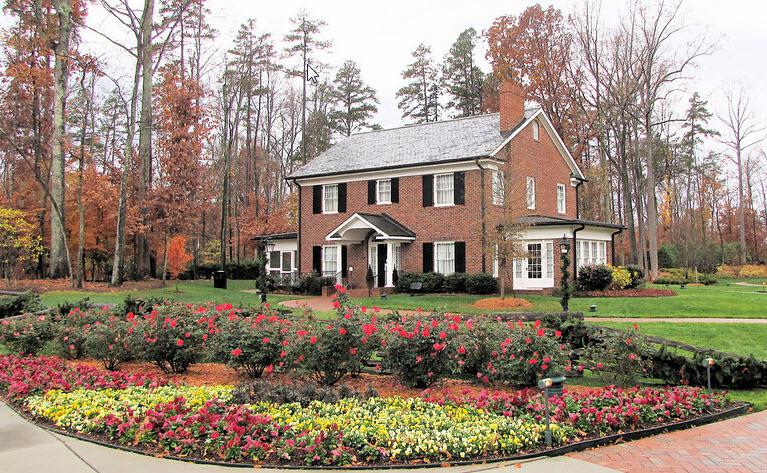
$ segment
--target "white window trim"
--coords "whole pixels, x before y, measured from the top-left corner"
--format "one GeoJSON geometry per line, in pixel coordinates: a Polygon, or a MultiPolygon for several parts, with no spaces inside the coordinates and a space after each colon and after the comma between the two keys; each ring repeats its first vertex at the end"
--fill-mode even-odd
{"type": "Polygon", "coordinates": [[[380,179],[376,180],[376,205],[382,205],[391,204],[392,189],[391,185],[392,179],[380,179]],[[380,200],[380,184],[383,182],[389,182],[389,200],[387,201],[380,200]]]}
{"type": "Polygon", "coordinates": [[[526,179],[526,189],[527,209],[532,210],[536,209],[536,187],[535,178],[528,176],[526,179]],[[532,195],[530,189],[530,185],[532,182],[532,195]]]}
{"type": "Polygon", "coordinates": [[[280,251],[280,272],[283,274],[288,274],[292,273],[295,264],[293,251],[280,251]],[[283,263],[284,255],[288,253],[290,260],[289,269],[287,270],[284,269],[283,263]]]}
{"type": "Polygon", "coordinates": [[[341,245],[323,245],[322,247],[321,270],[322,276],[327,276],[331,277],[341,273],[343,269],[342,264],[341,245]],[[325,250],[329,248],[335,248],[336,256],[336,269],[331,276],[331,274],[326,274],[327,272],[325,265],[326,258],[325,257],[325,250]]]}
{"type": "Polygon", "coordinates": [[[493,277],[499,277],[499,243],[495,243],[493,249],[492,272],[493,277]]]}
{"type": "Polygon", "coordinates": [[[455,205],[455,173],[451,172],[449,173],[444,173],[434,174],[433,179],[433,203],[434,207],[449,207],[455,205]],[[453,180],[453,184],[452,189],[451,198],[449,203],[437,203],[437,178],[444,176],[451,176],[453,180]]]}
{"type": "Polygon", "coordinates": [[[532,132],[534,141],[539,142],[540,140],[540,125],[538,121],[534,120],[532,123],[532,132]]]}
{"type": "Polygon", "coordinates": [[[493,170],[492,179],[492,195],[493,205],[502,206],[505,204],[505,175],[503,171],[495,169],[497,170],[493,170]],[[495,187],[497,183],[499,188],[495,187]]]}
{"type": "Polygon", "coordinates": [[[567,210],[566,203],[566,185],[559,183],[557,183],[557,212],[560,214],[566,214],[567,210]],[[559,198],[560,192],[561,191],[562,198],[561,200],[562,206],[560,209],[560,200],[559,198]]]}
{"type": "Polygon", "coordinates": [[[268,269],[270,272],[277,271],[281,271],[282,252],[278,250],[275,250],[268,253],[268,269]],[[279,257],[277,260],[278,266],[273,266],[274,262],[272,259],[272,253],[279,253],[279,257]]]}
{"type": "Polygon", "coordinates": [[[447,275],[455,273],[455,241],[439,241],[433,243],[433,268],[434,272],[440,272],[437,271],[438,265],[438,261],[437,256],[438,252],[437,247],[441,245],[452,245],[453,251],[453,272],[445,272],[440,274],[447,275]]]}
{"type": "Polygon", "coordinates": [[[339,186],[338,184],[327,184],[322,186],[322,214],[337,214],[338,212],[339,196],[338,192],[339,186]],[[336,211],[326,211],[326,189],[329,187],[336,187],[336,211]]]}

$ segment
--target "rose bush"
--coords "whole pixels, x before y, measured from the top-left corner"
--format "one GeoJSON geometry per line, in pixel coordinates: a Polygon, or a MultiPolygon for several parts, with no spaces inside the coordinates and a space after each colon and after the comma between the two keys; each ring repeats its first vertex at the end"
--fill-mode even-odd
{"type": "Polygon", "coordinates": [[[652,351],[649,345],[639,331],[638,325],[634,324],[633,329],[625,331],[601,330],[593,335],[591,343],[583,349],[580,362],[599,376],[604,383],[625,386],[637,384],[640,378],[648,376],[652,373],[652,351]]]}
{"type": "Polygon", "coordinates": [[[84,349],[85,355],[100,361],[106,370],[113,371],[118,369],[121,363],[131,360],[134,356],[134,349],[132,333],[134,332],[134,325],[128,320],[119,316],[110,315],[94,322],[89,326],[85,335],[84,349]]]}
{"type": "Polygon", "coordinates": [[[46,315],[33,316],[27,316],[10,320],[5,319],[0,322],[0,341],[11,351],[23,355],[37,355],[49,341],[53,338],[55,331],[52,326],[50,316],[46,315]]]}

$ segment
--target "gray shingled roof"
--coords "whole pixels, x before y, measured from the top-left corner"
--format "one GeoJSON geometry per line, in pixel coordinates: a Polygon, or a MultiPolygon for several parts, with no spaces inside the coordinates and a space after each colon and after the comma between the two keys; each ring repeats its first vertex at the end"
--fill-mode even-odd
{"type": "MultiPolygon", "coordinates": [[[[487,156],[502,144],[509,132],[502,135],[499,131],[499,113],[478,116],[362,133],[351,136],[341,141],[289,176],[291,179],[342,173],[439,163],[487,156]]],[[[525,117],[528,118],[539,109],[525,109],[525,117]]]]}
{"type": "MultiPolygon", "coordinates": [[[[416,238],[416,233],[409,229],[387,214],[385,213],[379,214],[358,212],[354,215],[357,215],[378,229],[389,237],[395,237],[416,238]]],[[[339,236],[336,232],[333,237],[338,238],[339,236]]]]}

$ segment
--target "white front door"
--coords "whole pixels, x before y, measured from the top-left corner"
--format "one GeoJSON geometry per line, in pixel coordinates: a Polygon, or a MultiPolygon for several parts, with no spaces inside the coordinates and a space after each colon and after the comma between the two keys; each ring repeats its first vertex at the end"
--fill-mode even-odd
{"type": "Polygon", "coordinates": [[[513,285],[514,289],[531,289],[554,288],[554,264],[553,241],[549,240],[545,241],[531,241],[523,244],[529,256],[514,261],[514,272],[513,285]]]}

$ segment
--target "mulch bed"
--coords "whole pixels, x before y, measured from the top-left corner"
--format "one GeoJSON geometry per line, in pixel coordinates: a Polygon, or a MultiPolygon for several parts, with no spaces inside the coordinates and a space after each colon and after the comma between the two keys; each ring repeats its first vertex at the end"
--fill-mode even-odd
{"type": "Polygon", "coordinates": [[[104,293],[119,292],[130,290],[153,289],[162,287],[162,281],[158,280],[136,281],[126,281],[121,287],[110,287],[107,282],[83,282],[83,289],[76,289],[71,287],[71,283],[69,279],[31,279],[23,280],[13,281],[11,285],[2,289],[22,292],[27,291],[42,293],[52,291],[64,291],[68,290],[100,292],[104,293]]]}
{"type": "MultiPolygon", "coordinates": [[[[246,375],[224,364],[216,363],[200,363],[192,365],[185,374],[165,374],[156,365],[145,362],[128,362],[120,365],[120,371],[136,374],[162,376],[175,383],[198,386],[207,385],[237,385],[249,379],[246,375]]],[[[404,386],[394,375],[362,373],[355,377],[347,376],[338,383],[359,392],[363,392],[370,388],[374,389],[380,397],[419,397],[424,390],[404,386]]],[[[514,391],[513,387],[483,385],[466,379],[442,379],[428,389],[432,392],[459,395],[477,394],[482,391],[493,393],[514,391]]],[[[275,384],[288,385],[301,385],[314,382],[304,375],[276,373],[263,378],[275,384]]],[[[74,366],[79,364],[102,368],[101,364],[94,360],[69,360],[65,362],[74,366]]],[[[590,389],[584,386],[568,385],[566,389],[570,392],[590,389]]]]}
{"type": "Polygon", "coordinates": [[[639,297],[665,297],[676,296],[677,292],[673,290],[649,288],[644,288],[640,289],[613,290],[603,291],[589,291],[577,293],[576,297],[599,297],[616,298],[639,297]]]}
{"type": "Polygon", "coordinates": [[[486,298],[478,300],[472,304],[472,307],[483,309],[496,310],[503,309],[524,308],[528,308],[532,307],[532,303],[524,299],[510,297],[504,298],[497,297],[495,298],[486,298]]]}

